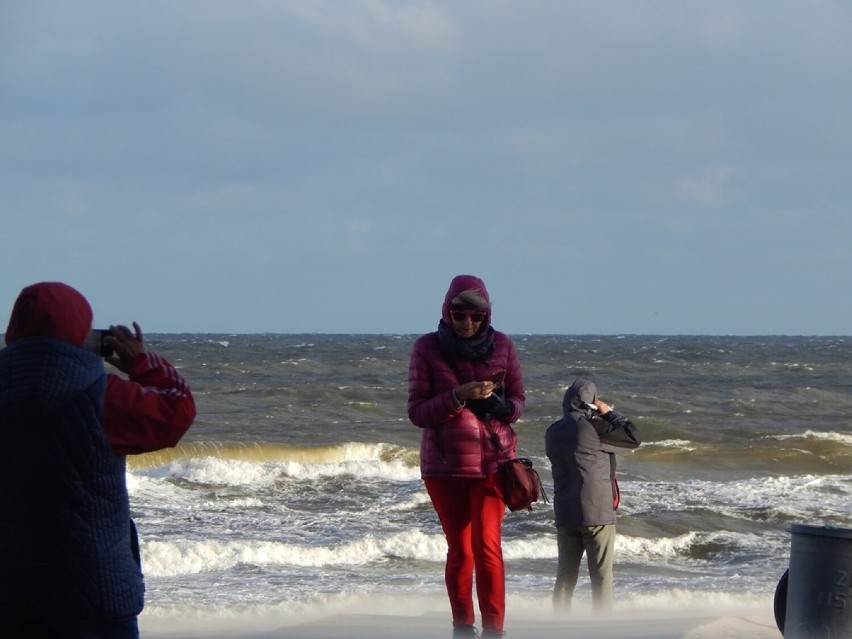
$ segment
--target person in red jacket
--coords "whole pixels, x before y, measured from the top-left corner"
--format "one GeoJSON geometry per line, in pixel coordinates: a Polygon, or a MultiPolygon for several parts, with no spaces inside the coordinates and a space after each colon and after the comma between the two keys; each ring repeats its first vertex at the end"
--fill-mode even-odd
{"type": "Polygon", "coordinates": [[[491,302],[483,280],[471,275],[455,276],[445,297],[438,329],[417,339],[411,353],[408,382],[408,417],[421,431],[421,475],[446,537],[448,548],[445,577],[453,619],[453,637],[476,637],[473,597],[474,572],[484,637],[502,637],[505,613],[505,574],[501,541],[501,530],[505,506],[498,471],[499,464],[516,455],[517,436],[511,425],[522,415],[525,399],[521,370],[515,348],[509,337],[491,327],[491,302]]]}
{"type": "MultiPolygon", "coordinates": [[[[196,414],[196,408],[188,383],[165,358],[146,350],[140,326],[133,322],[134,332],[125,326],[111,326],[103,343],[115,353],[104,358],[129,379],[108,372],[103,409],[103,428],[116,454],[123,455],[145,453],[176,446],[193,422],[196,414]]],[[[16,301],[5,336],[7,346],[29,337],[51,337],[82,346],[91,335],[92,311],[86,298],[70,286],[56,282],[43,282],[24,288],[16,301]]]]}
{"type": "Polygon", "coordinates": [[[15,302],[5,336],[6,347],[0,351],[0,484],[6,487],[0,493],[0,637],[80,639],[135,639],[138,635],[137,616],[144,606],[144,589],[135,528],[130,518],[124,456],[175,446],[193,422],[197,410],[188,385],[175,368],[159,355],[146,351],[140,327],[112,326],[105,332],[92,331],[92,311],[86,298],[72,287],[58,282],[43,282],[24,288],[15,302]],[[103,370],[104,346],[113,352],[105,358],[128,378],[103,370]]]}

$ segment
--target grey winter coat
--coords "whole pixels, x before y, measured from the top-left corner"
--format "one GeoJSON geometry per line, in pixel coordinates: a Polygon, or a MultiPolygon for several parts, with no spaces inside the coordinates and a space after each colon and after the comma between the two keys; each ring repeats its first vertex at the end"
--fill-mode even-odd
{"type": "Polygon", "coordinates": [[[615,524],[619,496],[615,473],[616,468],[615,453],[617,449],[630,449],[638,447],[641,442],[640,434],[636,426],[623,415],[613,410],[602,416],[586,406],[596,400],[596,387],[592,382],[578,378],[566,392],[563,401],[563,418],[550,426],[545,434],[546,453],[551,462],[554,485],[554,507],[557,526],[585,525],[590,526],[615,524]]]}

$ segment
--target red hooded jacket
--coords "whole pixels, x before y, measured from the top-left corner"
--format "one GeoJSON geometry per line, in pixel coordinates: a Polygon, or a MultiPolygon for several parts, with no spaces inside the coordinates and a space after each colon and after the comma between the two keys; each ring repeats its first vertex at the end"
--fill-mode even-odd
{"type": "MultiPolygon", "coordinates": [[[[451,361],[445,354],[437,332],[426,334],[415,341],[410,358],[408,385],[409,389],[408,414],[412,423],[422,429],[420,457],[422,478],[443,476],[481,478],[494,474],[501,462],[516,455],[517,435],[510,424],[518,420],[523,411],[525,400],[521,369],[515,348],[510,338],[501,332],[493,331],[493,349],[482,357],[473,359],[455,358],[451,361]],[[505,371],[503,387],[509,412],[486,424],[467,407],[459,407],[452,391],[465,382],[487,380],[500,371],[505,371]],[[499,439],[499,447],[492,442],[492,431],[499,439]]],[[[442,312],[442,322],[447,328],[452,326],[449,314],[450,301],[462,291],[475,290],[487,301],[491,301],[482,279],[467,274],[454,278],[445,297],[442,312]]],[[[491,313],[489,309],[474,339],[487,335],[491,328],[491,313]]]]}
{"type": "MultiPolygon", "coordinates": [[[[103,409],[104,429],[115,452],[120,455],[138,454],[175,446],[191,425],[196,415],[196,408],[188,384],[169,362],[154,353],[146,352],[137,357],[128,373],[129,380],[114,374],[108,374],[103,409]]],[[[50,337],[81,346],[92,327],[93,315],[89,303],[82,294],[66,284],[55,282],[43,282],[24,288],[16,300],[5,336],[7,345],[29,337],[50,337]]]]}

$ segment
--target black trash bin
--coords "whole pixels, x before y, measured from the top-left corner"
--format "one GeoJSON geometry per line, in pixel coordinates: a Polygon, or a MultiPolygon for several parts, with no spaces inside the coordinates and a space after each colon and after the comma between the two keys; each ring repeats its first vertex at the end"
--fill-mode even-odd
{"type": "Polygon", "coordinates": [[[792,524],[791,529],[792,536],[790,561],[786,585],[786,612],[782,627],[785,639],[852,639],[852,529],[823,526],[792,524]]]}

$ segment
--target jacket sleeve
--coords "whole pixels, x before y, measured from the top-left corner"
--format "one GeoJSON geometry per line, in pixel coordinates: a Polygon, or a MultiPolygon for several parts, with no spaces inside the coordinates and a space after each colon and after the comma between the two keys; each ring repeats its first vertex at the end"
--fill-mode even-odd
{"type": "Polygon", "coordinates": [[[413,348],[409,364],[407,410],[410,421],[419,428],[424,428],[437,426],[449,420],[459,412],[462,408],[455,402],[452,384],[447,383],[446,387],[436,392],[433,386],[434,371],[424,343],[419,341],[413,348]]]}
{"type": "Polygon", "coordinates": [[[136,358],[126,380],[114,374],[108,375],[107,385],[104,401],[104,429],[115,452],[121,455],[138,454],[175,446],[192,424],[196,414],[195,403],[187,383],[174,367],[163,357],[147,351],[136,358]]]}
{"type": "Polygon", "coordinates": [[[641,436],[638,428],[622,414],[615,411],[609,411],[605,416],[592,418],[591,422],[602,444],[624,449],[635,449],[641,444],[641,436]]]}

